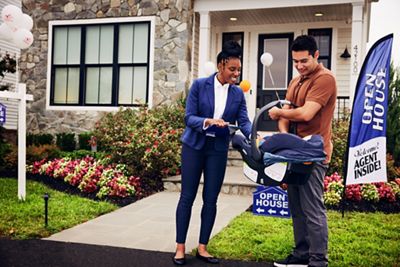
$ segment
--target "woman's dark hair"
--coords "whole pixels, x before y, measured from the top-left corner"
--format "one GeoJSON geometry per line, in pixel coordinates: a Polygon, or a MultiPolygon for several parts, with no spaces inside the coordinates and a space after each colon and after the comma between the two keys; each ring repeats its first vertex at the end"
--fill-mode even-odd
{"type": "Polygon", "coordinates": [[[217,63],[219,63],[226,60],[230,58],[238,58],[240,59],[242,55],[242,49],[240,45],[236,42],[232,40],[229,40],[223,44],[222,50],[217,56],[217,63]]]}
{"type": "Polygon", "coordinates": [[[303,51],[308,51],[310,55],[314,57],[315,53],[318,49],[316,41],[313,36],[307,35],[299,35],[294,41],[291,46],[291,51],[296,51],[294,52],[303,51]]]}

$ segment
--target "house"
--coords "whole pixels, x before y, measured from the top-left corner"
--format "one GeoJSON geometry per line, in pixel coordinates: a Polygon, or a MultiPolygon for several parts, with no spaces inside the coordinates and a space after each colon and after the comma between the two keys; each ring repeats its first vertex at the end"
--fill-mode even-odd
{"type": "MultiPolygon", "coordinates": [[[[3,127],[8,131],[11,133],[6,135],[8,137],[16,143],[14,131],[17,129],[18,113],[18,102],[14,99],[0,98],[0,104],[3,104],[6,108],[6,121],[3,127]]],[[[7,54],[16,59],[20,57],[20,50],[16,47],[10,42],[5,41],[0,38],[0,60],[7,54]]],[[[6,73],[3,78],[0,76],[0,87],[7,86],[8,90],[15,91],[16,89],[16,85],[18,84],[17,73],[6,73]]],[[[0,3],[0,12],[3,8],[3,7],[10,4],[21,8],[21,0],[2,0],[0,3]]]]}
{"type": "MultiPolygon", "coordinates": [[[[226,40],[234,39],[242,45],[244,51],[242,61],[243,70],[241,79],[249,80],[253,87],[246,95],[250,117],[254,117],[256,109],[277,98],[275,91],[283,98],[287,84],[296,73],[291,61],[290,46],[295,37],[302,34],[311,34],[315,36],[320,48],[320,61],[336,74],[338,85],[338,104],[347,106],[354,91],[356,80],[366,53],[371,5],[371,0],[244,0],[115,0],[99,1],[93,0],[77,1],[57,0],[50,3],[44,0],[24,1],[22,9],[34,19],[33,33],[35,41],[29,49],[22,51],[20,66],[20,80],[27,84],[27,92],[34,95],[34,103],[28,104],[27,117],[27,127],[32,132],[81,132],[91,129],[94,123],[105,112],[116,111],[122,106],[136,107],[145,104],[151,107],[173,101],[189,88],[192,79],[206,75],[205,64],[209,61],[215,62],[216,55],[226,40]],[[272,53],[274,60],[269,70],[260,63],[260,56],[265,52],[272,53]],[[346,48],[351,57],[342,56],[346,48]]],[[[259,125],[260,130],[275,130],[276,125],[266,118],[259,125]]]]}

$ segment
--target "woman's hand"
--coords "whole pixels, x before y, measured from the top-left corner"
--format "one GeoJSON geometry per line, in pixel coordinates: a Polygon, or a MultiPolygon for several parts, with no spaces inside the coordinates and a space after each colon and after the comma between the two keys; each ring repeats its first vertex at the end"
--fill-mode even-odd
{"type": "Polygon", "coordinates": [[[215,119],[207,118],[205,121],[205,125],[206,127],[214,125],[218,127],[227,127],[229,123],[224,121],[223,119],[215,119]]]}

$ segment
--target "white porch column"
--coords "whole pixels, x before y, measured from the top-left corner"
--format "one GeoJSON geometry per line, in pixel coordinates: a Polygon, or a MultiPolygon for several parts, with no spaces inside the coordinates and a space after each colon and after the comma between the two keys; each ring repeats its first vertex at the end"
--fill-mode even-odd
{"type": "Polygon", "coordinates": [[[201,11],[200,14],[200,18],[199,39],[199,63],[198,67],[199,73],[199,77],[204,77],[205,75],[205,71],[204,67],[206,62],[210,60],[210,16],[208,11],[201,11]]]}
{"type": "Polygon", "coordinates": [[[364,3],[353,3],[352,16],[352,31],[351,42],[352,46],[350,54],[351,52],[350,85],[350,109],[352,107],[357,80],[362,66],[363,60],[365,53],[365,47],[363,44],[363,11],[364,3]]]}

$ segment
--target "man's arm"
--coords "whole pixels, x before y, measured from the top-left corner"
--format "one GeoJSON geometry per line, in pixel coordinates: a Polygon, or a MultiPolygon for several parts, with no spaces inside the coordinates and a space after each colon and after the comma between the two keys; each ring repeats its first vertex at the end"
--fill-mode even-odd
{"type": "MultiPolygon", "coordinates": [[[[289,131],[289,127],[290,121],[287,119],[283,118],[279,118],[278,123],[278,128],[281,133],[288,133],[289,131]]],[[[290,109],[289,105],[285,105],[281,108],[284,109],[290,109]]]]}
{"type": "Polygon", "coordinates": [[[300,107],[293,109],[282,108],[282,109],[275,107],[269,110],[269,115],[273,120],[277,120],[281,121],[283,119],[282,123],[279,123],[279,125],[282,124],[283,130],[287,122],[287,128],[289,123],[284,120],[299,122],[303,121],[306,122],[311,120],[321,108],[322,107],[319,103],[312,101],[306,101],[304,105],[300,107]]]}

